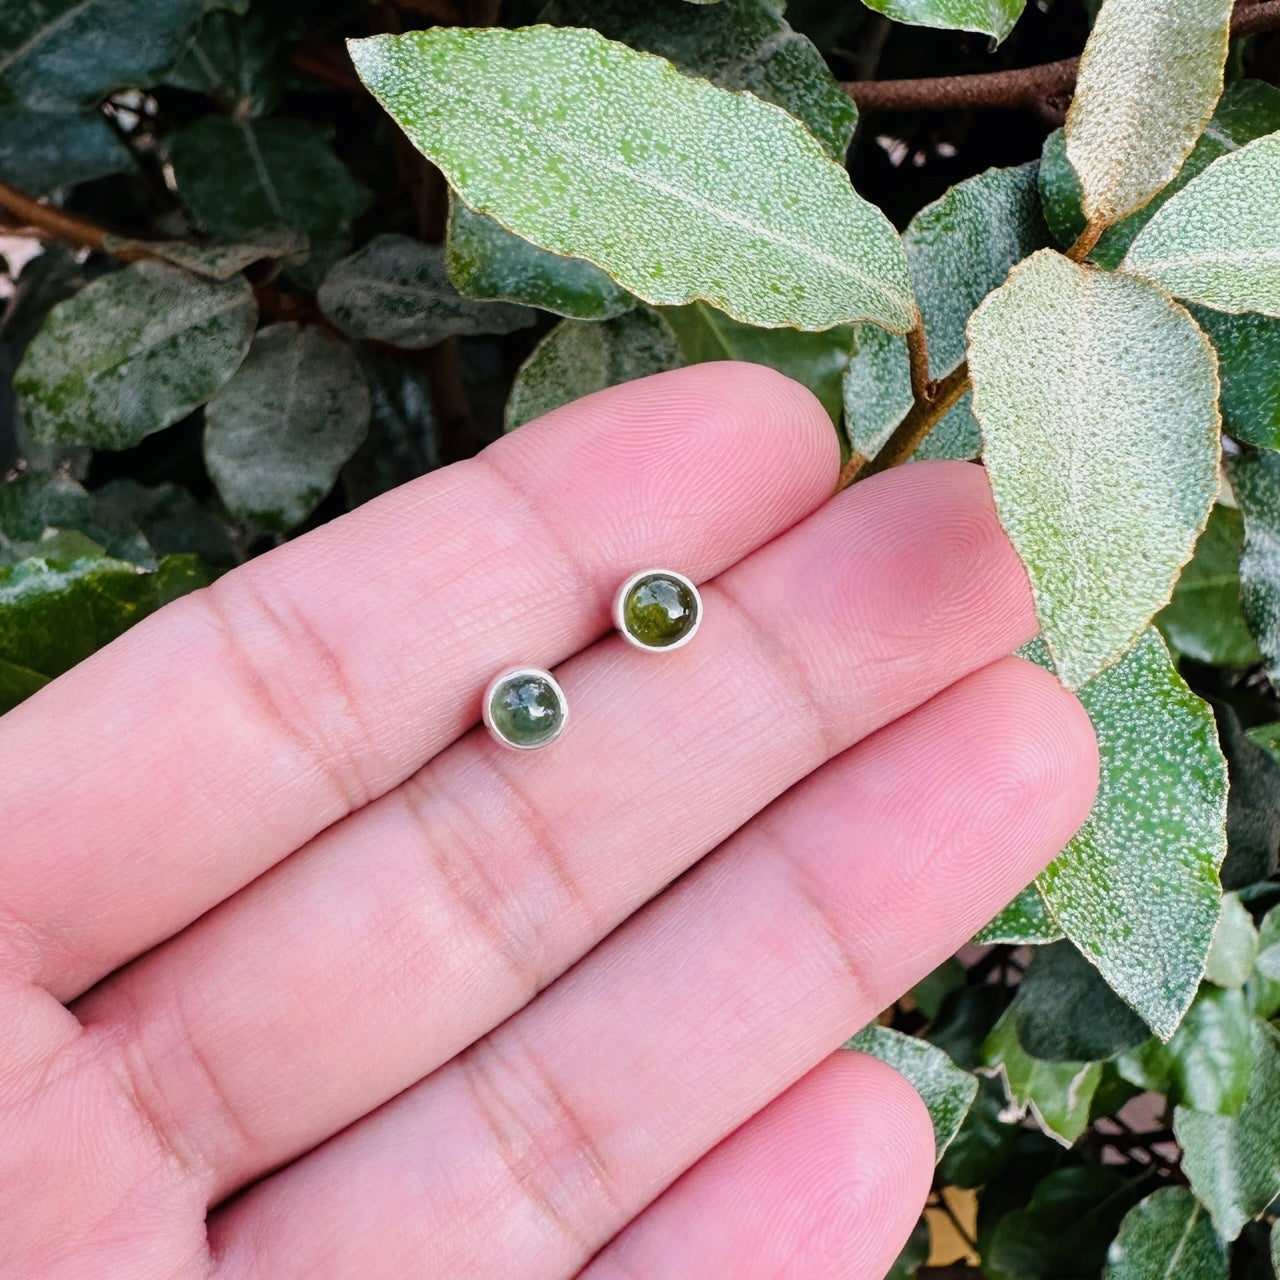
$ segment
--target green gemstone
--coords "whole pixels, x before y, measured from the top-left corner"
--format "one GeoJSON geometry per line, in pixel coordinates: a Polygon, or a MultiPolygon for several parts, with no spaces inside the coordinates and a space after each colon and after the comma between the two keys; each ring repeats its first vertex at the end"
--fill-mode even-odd
{"type": "Polygon", "coordinates": [[[513,746],[528,748],[542,746],[556,737],[564,724],[566,709],[560,690],[546,677],[532,672],[517,672],[499,682],[490,696],[489,709],[490,723],[497,734],[513,746]]]}
{"type": "Polygon", "coordinates": [[[626,630],[634,639],[647,647],[664,648],[677,643],[691,631],[698,621],[699,603],[695,592],[685,583],[661,573],[655,573],[639,579],[628,591],[623,602],[622,616],[626,630]]]}

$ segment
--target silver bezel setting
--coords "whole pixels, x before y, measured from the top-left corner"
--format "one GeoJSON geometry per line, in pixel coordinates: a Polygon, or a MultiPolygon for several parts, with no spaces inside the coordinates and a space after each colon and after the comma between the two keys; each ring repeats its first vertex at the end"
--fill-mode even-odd
{"type": "Polygon", "coordinates": [[[649,653],[665,653],[681,648],[692,640],[701,626],[703,615],[703,601],[697,585],[685,575],[667,568],[653,567],[633,573],[621,585],[614,598],[612,615],[615,627],[620,635],[632,646],[649,653]],[[654,576],[665,577],[677,582],[687,588],[693,596],[695,609],[693,621],[687,632],[678,639],[667,645],[648,645],[630,633],[625,624],[623,613],[624,602],[631,589],[641,580],[654,576]]]}
{"type": "Polygon", "coordinates": [[[484,691],[482,706],[482,716],[485,726],[493,740],[510,749],[525,751],[538,750],[551,744],[563,734],[569,718],[569,704],[563,689],[553,675],[544,669],[529,667],[512,667],[502,671],[491,680],[484,691]],[[550,736],[536,743],[523,743],[514,741],[503,734],[493,721],[491,706],[493,698],[500,685],[513,678],[530,676],[546,681],[554,692],[559,702],[561,714],[558,726],[550,736]]]}

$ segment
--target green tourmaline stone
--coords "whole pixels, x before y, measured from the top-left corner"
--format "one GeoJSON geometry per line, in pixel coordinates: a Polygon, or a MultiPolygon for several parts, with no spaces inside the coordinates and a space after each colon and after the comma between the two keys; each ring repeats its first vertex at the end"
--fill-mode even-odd
{"type": "Polygon", "coordinates": [[[523,672],[499,682],[490,699],[490,720],[495,730],[511,744],[522,747],[538,747],[554,738],[563,724],[565,709],[557,690],[544,678],[523,672]]]}
{"type": "Polygon", "coordinates": [[[698,602],[693,592],[684,583],[661,574],[653,574],[641,579],[630,588],[623,602],[622,615],[627,632],[646,647],[665,648],[679,641],[697,622],[698,602]]]}

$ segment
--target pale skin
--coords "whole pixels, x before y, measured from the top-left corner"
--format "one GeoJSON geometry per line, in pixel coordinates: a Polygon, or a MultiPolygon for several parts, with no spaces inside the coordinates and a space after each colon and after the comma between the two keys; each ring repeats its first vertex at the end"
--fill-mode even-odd
{"type": "Polygon", "coordinates": [[[1057,853],[1089,811],[1097,752],[1084,711],[1049,675],[1010,654],[1037,630],[1024,571],[998,525],[982,470],[967,463],[910,464],[831,496],[839,463],[832,425],[809,392],[766,369],[725,363],[678,371],[592,396],[234,571],[204,593],[176,602],[0,720],[0,1275],[6,1280],[386,1280],[584,1277],[588,1280],[880,1280],[918,1217],[933,1171],[933,1135],[921,1101],[899,1075],[839,1045],[961,944],[1057,853]],[[702,583],[706,618],[694,644],[664,656],[635,651],[610,632],[611,593],[635,569],[675,567],[702,583]],[[554,669],[573,706],[566,735],[541,752],[504,751],[478,728],[480,692],[494,672],[517,663],[554,669]]]}

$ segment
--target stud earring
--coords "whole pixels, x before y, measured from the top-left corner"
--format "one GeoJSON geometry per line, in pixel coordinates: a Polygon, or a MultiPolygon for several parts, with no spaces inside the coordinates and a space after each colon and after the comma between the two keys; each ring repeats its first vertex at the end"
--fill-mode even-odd
{"type": "Polygon", "coordinates": [[[651,651],[668,650],[685,645],[693,638],[701,623],[702,603],[697,587],[688,577],[673,571],[662,569],[648,569],[632,575],[621,586],[614,600],[613,616],[616,628],[628,642],[639,648],[651,651]]]}
{"type": "Polygon", "coordinates": [[[568,703],[562,688],[549,672],[535,668],[514,668],[502,672],[492,680],[485,691],[482,712],[484,723],[493,738],[505,746],[522,750],[536,749],[552,742],[563,732],[568,720],[568,703]]]}

